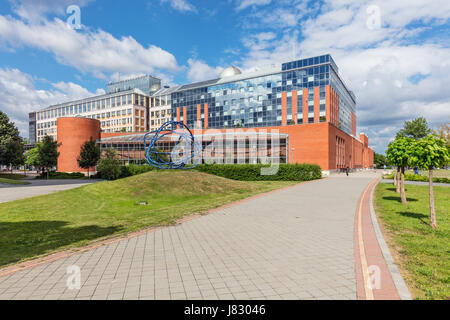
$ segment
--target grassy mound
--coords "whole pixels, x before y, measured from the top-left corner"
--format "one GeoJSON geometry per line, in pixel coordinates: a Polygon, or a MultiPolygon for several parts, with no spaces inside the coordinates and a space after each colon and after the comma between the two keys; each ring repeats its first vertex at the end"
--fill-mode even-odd
{"type": "Polygon", "coordinates": [[[163,172],[151,172],[111,182],[103,182],[49,195],[0,204],[0,266],[17,262],[71,247],[84,245],[94,240],[140,229],[151,226],[167,225],[188,214],[204,212],[209,209],[256,194],[294,184],[290,182],[249,182],[235,181],[194,171],[165,171],[163,172]],[[149,205],[139,205],[144,201],[149,205]]]}

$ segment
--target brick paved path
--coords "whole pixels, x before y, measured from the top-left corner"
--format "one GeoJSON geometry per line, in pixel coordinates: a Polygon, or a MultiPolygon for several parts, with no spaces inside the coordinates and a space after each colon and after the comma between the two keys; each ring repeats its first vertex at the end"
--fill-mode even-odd
{"type": "Polygon", "coordinates": [[[328,179],[300,185],[232,206],[184,223],[152,232],[8,275],[0,278],[0,299],[331,299],[356,299],[355,263],[353,242],[355,215],[357,204],[363,190],[375,176],[371,174],[354,174],[349,178],[342,176],[334,176],[328,179]],[[67,266],[76,265],[81,269],[81,289],[70,291],[67,287],[67,266]]]}

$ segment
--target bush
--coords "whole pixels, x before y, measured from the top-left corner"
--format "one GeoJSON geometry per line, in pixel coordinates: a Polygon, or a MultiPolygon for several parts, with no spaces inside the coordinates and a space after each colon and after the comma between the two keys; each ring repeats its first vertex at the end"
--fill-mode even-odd
{"type": "Polygon", "coordinates": [[[97,169],[100,176],[104,179],[111,180],[115,180],[121,177],[121,169],[120,162],[117,158],[117,153],[114,148],[106,149],[104,158],[100,159],[97,169]]]}
{"type": "Polygon", "coordinates": [[[157,169],[149,165],[138,165],[132,164],[130,165],[121,167],[121,171],[120,178],[124,178],[137,175],[156,170],[157,169]]]}
{"type": "Polygon", "coordinates": [[[203,164],[198,166],[196,170],[206,173],[215,175],[235,180],[246,181],[308,181],[322,178],[322,170],[320,166],[313,164],[280,164],[278,172],[274,175],[261,175],[261,168],[268,168],[268,165],[258,164],[247,164],[237,165],[233,164],[229,165],[212,164],[212,165],[203,164]]]}
{"type": "MultiPolygon", "coordinates": [[[[84,174],[80,173],[69,173],[53,172],[49,172],[49,179],[81,179],[86,178],[84,174]]],[[[47,179],[47,174],[45,173],[43,173],[36,178],[37,179],[47,179]]]]}
{"type": "MultiPolygon", "coordinates": [[[[429,178],[427,176],[417,175],[409,173],[405,173],[405,181],[414,181],[425,182],[429,182],[429,178]]],[[[440,178],[436,177],[432,179],[434,183],[450,183],[450,179],[446,178],[440,178]]],[[[394,174],[391,174],[391,175],[384,177],[387,179],[394,179],[394,174]]]]}

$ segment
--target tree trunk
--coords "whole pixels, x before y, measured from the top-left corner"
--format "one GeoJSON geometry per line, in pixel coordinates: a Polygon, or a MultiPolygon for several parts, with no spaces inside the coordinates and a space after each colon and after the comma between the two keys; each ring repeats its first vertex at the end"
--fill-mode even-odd
{"type": "Polygon", "coordinates": [[[401,193],[401,201],[403,204],[407,204],[406,194],[405,189],[405,169],[403,166],[401,169],[401,193]]]}
{"type": "Polygon", "coordinates": [[[394,186],[397,187],[397,173],[396,168],[393,172],[394,176],[394,186]]]}
{"type": "Polygon", "coordinates": [[[400,167],[398,167],[397,170],[397,178],[396,191],[397,193],[401,193],[401,178],[400,167]]]}
{"type": "Polygon", "coordinates": [[[433,229],[437,229],[436,215],[435,211],[434,200],[433,181],[433,170],[431,167],[429,170],[429,192],[430,210],[430,214],[431,226],[433,229]]]}

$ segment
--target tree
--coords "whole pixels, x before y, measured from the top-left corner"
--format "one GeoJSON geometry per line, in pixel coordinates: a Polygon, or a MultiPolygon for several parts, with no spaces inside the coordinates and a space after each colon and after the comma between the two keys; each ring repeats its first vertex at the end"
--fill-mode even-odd
{"type": "Polygon", "coordinates": [[[434,134],[438,136],[439,136],[440,139],[444,139],[447,147],[450,148],[450,123],[445,123],[447,124],[442,124],[438,126],[436,130],[434,130],[434,134]]]}
{"type": "Polygon", "coordinates": [[[0,112],[0,147],[6,143],[7,141],[14,140],[20,140],[19,131],[12,121],[11,123],[7,115],[1,111],[0,112]]]}
{"type": "Polygon", "coordinates": [[[36,148],[31,149],[25,153],[25,163],[27,166],[31,166],[36,167],[40,165],[39,156],[39,151],[38,147],[34,147],[36,148]]]}
{"type": "Polygon", "coordinates": [[[388,162],[386,156],[381,154],[375,153],[374,156],[374,162],[377,168],[381,168],[388,164],[388,162]]]}
{"type": "Polygon", "coordinates": [[[80,167],[88,170],[88,176],[90,179],[90,168],[96,166],[100,158],[100,150],[96,143],[96,141],[91,137],[89,141],[87,141],[82,145],[79,158],[77,160],[80,167]]]}
{"type": "Polygon", "coordinates": [[[413,139],[418,140],[427,137],[432,131],[428,126],[427,120],[423,117],[419,117],[411,121],[406,121],[404,125],[404,128],[400,130],[397,134],[397,138],[404,137],[412,138],[413,139]]]}
{"type": "Polygon", "coordinates": [[[434,200],[433,181],[433,169],[441,167],[445,165],[449,162],[449,153],[448,149],[445,145],[445,140],[432,135],[429,136],[413,143],[409,148],[410,150],[410,164],[429,171],[429,195],[430,217],[430,224],[433,229],[437,228],[434,200]]]}
{"type": "Polygon", "coordinates": [[[108,180],[114,180],[119,178],[121,173],[121,167],[120,169],[121,164],[117,157],[117,151],[113,148],[107,148],[105,152],[104,158],[100,159],[97,169],[101,174],[101,177],[108,180]]]}
{"type": "Polygon", "coordinates": [[[405,169],[408,165],[409,158],[410,154],[410,147],[414,140],[410,138],[404,137],[400,137],[394,141],[389,144],[387,152],[387,156],[389,163],[399,168],[401,173],[400,188],[401,200],[403,204],[406,204],[407,202],[405,190],[405,169]]]}
{"type": "Polygon", "coordinates": [[[11,138],[9,140],[5,141],[2,146],[2,151],[0,155],[0,163],[5,165],[9,165],[11,169],[11,175],[13,172],[13,167],[18,166],[24,164],[25,159],[24,157],[23,142],[20,140],[18,140],[11,138]]]}
{"type": "Polygon", "coordinates": [[[57,164],[57,160],[59,156],[59,152],[57,150],[58,146],[57,142],[53,140],[50,136],[45,136],[41,142],[38,146],[38,154],[40,165],[46,168],[47,174],[47,180],[49,176],[49,169],[55,167],[57,164]]]}
{"type": "Polygon", "coordinates": [[[23,144],[22,140],[19,135],[19,131],[15,125],[10,121],[8,117],[4,112],[0,111],[0,165],[11,166],[19,164],[12,164],[18,162],[21,164],[19,160],[23,160],[19,154],[20,150],[22,151],[22,157],[23,155],[23,144]],[[15,147],[21,149],[15,150],[15,147]]]}

